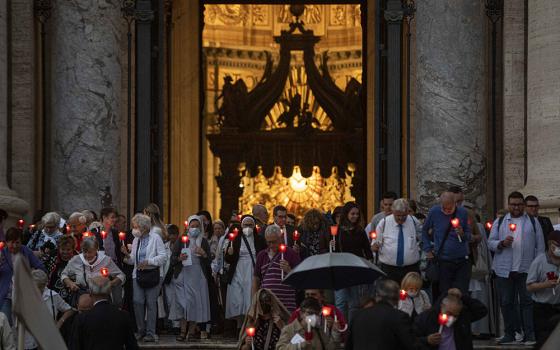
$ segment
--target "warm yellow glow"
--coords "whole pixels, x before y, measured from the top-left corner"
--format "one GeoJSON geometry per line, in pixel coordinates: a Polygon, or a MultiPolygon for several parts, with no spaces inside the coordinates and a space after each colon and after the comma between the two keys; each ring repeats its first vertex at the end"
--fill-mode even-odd
{"type": "Polygon", "coordinates": [[[307,182],[305,178],[301,175],[301,172],[299,166],[295,166],[293,170],[292,176],[291,176],[289,180],[290,186],[294,191],[299,192],[304,192],[307,188],[307,182]]]}

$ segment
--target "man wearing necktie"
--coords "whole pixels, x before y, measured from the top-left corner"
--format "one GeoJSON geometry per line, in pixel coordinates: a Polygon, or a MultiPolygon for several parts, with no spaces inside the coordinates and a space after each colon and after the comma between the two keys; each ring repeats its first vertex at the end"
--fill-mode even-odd
{"type": "Polygon", "coordinates": [[[378,252],[382,270],[387,274],[387,278],[391,279],[400,284],[403,277],[409,272],[419,272],[419,261],[420,257],[418,244],[420,230],[419,223],[408,214],[409,210],[408,201],[402,198],[393,202],[392,209],[392,214],[386,217],[379,222],[376,229],[377,235],[376,239],[372,241],[372,251],[378,252]]]}

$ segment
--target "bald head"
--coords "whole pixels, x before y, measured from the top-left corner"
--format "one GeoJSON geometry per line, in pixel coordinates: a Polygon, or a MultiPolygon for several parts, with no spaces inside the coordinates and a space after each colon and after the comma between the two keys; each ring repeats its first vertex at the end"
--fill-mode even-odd
{"type": "Polygon", "coordinates": [[[79,297],[78,301],[77,308],[79,312],[82,312],[87,311],[93,308],[93,301],[90,295],[88,294],[83,294],[79,297]]]}
{"type": "Polygon", "coordinates": [[[442,211],[447,215],[452,215],[455,210],[456,203],[455,198],[455,194],[451,192],[445,191],[447,192],[443,192],[440,196],[440,204],[441,202],[442,211]]]}
{"type": "Polygon", "coordinates": [[[265,206],[261,204],[255,204],[252,209],[252,215],[259,220],[261,224],[267,224],[269,215],[267,210],[265,206]]]}

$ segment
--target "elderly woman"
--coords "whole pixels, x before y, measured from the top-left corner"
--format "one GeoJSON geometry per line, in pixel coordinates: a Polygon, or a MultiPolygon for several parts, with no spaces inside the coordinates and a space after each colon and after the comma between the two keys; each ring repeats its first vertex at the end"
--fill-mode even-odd
{"type": "Polygon", "coordinates": [[[74,238],[75,238],[77,246],[76,249],[79,251],[81,248],[82,235],[87,229],[88,219],[84,213],[80,212],[73,212],[69,217],[67,223],[70,229],[69,235],[74,238]]]}
{"type": "Polygon", "coordinates": [[[63,271],[72,257],[76,254],[76,241],[71,235],[65,235],[59,240],[58,249],[58,253],[53,263],[47,267],[47,272],[49,276],[48,288],[58,293],[66,302],[70,302],[70,294],[67,289],[66,289],[61,277],[63,271]]]}
{"type": "Polygon", "coordinates": [[[46,253],[48,255],[49,251],[56,250],[57,242],[63,234],[59,231],[61,219],[59,214],[55,212],[49,212],[42,217],[41,224],[44,229],[36,231],[30,239],[27,245],[34,253],[38,257],[42,257],[46,253]]]}
{"type": "Polygon", "coordinates": [[[244,318],[251,304],[251,291],[254,268],[256,261],[256,257],[259,252],[266,248],[266,243],[263,237],[257,234],[255,228],[255,221],[252,216],[246,215],[241,219],[241,227],[237,225],[232,226],[232,229],[238,229],[239,233],[234,240],[229,242],[225,259],[230,265],[228,272],[228,285],[225,317],[228,319],[236,319],[237,323],[237,328],[240,329],[244,318]]]}
{"type": "Polygon", "coordinates": [[[165,272],[164,269],[167,259],[167,255],[163,241],[158,233],[156,233],[149,216],[142,214],[136,214],[131,221],[132,233],[134,238],[130,252],[124,244],[121,249],[125,256],[124,262],[130,265],[134,265],[132,276],[133,280],[133,296],[134,310],[138,332],[138,339],[143,338],[145,342],[153,342],[157,340],[156,332],[157,308],[157,300],[165,272]]]}
{"type": "MultiPolygon", "coordinates": [[[[98,276],[107,275],[111,281],[110,282],[112,289],[125,283],[125,275],[109,256],[105,255],[104,251],[99,251],[99,246],[95,237],[87,237],[83,239],[81,249],[82,253],[71,258],[67,265],[61,274],[61,279],[68,290],[73,294],[72,301],[74,307],[80,294],[87,293],[89,287],[88,282],[90,278],[98,276]]],[[[117,298],[119,301],[121,298],[117,298]]],[[[120,287],[118,290],[121,291],[120,287]]]]}
{"type": "Polygon", "coordinates": [[[205,325],[211,318],[211,314],[209,297],[208,280],[211,279],[210,264],[210,247],[202,232],[202,220],[199,216],[193,215],[188,218],[188,242],[183,242],[181,238],[176,241],[171,259],[171,265],[174,270],[174,277],[176,279],[176,294],[181,314],[181,332],[177,339],[179,341],[183,341],[188,338],[193,336],[197,323],[201,330],[201,339],[207,339],[207,334],[205,325]],[[187,322],[191,322],[190,323],[187,334],[187,322]]]}
{"type": "Polygon", "coordinates": [[[220,241],[221,237],[224,235],[225,231],[225,225],[223,221],[219,219],[215,220],[212,224],[212,236],[209,240],[210,249],[211,253],[211,259],[214,260],[216,256],[216,251],[220,241]]]}

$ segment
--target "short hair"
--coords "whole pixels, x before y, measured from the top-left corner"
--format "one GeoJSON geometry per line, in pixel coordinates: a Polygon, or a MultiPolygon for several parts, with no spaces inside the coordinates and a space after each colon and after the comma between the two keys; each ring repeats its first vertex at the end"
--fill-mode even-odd
{"type": "Polygon", "coordinates": [[[83,213],[87,220],[87,223],[88,225],[95,221],[97,221],[97,216],[95,212],[91,210],[86,209],[81,211],[81,213],[83,213]]]}
{"type": "Polygon", "coordinates": [[[449,294],[443,298],[441,302],[441,305],[448,305],[452,303],[454,303],[462,307],[463,305],[462,300],[455,295],[451,295],[449,294]]]}
{"type": "Polygon", "coordinates": [[[48,277],[46,273],[42,270],[38,269],[34,269],[31,273],[32,278],[36,285],[39,286],[45,287],[47,285],[48,281],[48,277]]]}
{"type": "Polygon", "coordinates": [[[415,272],[408,272],[404,277],[401,282],[401,289],[407,290],[409,288],[413,287],[419,289],[423,286],[423,282],[422,278],[419,273],[415,272]]]}
{"type": "Polygon", "coordinates": [[[69,224],[79,223],[80,224],[87,224],[88,219],[84,213],[82,212],[74,212],[69,216],[68,221],[69,224]]]}
{"type": "Polygon", "coordinates": [[[526,196],[524,200],[525,200],[525,202],[529,201],[533,201],[538,203],[539,201],[537,197],[533,195],[529,195],[527,196],[526,196]]]}
{"type": "Polygon", "coordinates": [[[300,305],[300,310],[310,310],[314,312],[315,313],[320,313],[321,311],[321,306],[318,300],[314,298],[310,297],[304,299],[300,305]]]}
{"type": "Polygon", "coordinates": [[[287,216],[288,217],[295,221],[296,221],[296,216],[292,213],[288,213],[287,216]]]}
{"type": "Polygon", "coordinates": [[[262,204],[255,204],[252,208],[252,212],[254,216],[258,213],[260,213],[264,214],[268,216],[268,211],[266,207],[262,204]]]}
{"type": "Polygon", "coordinates": [[[48,212],[41,219],[43,226],[51,226],[49,225],[55,226],[59,228],[61,218],[59,214],[55,212],[48,212]]]}
{"type": "Polygon", "coordinates": [[[66,246],[70,246],[73,250],[76,248],[76,240],[70,235],[65,235],[61,237],[58,242],[58,247],[59,249],[66,246]]]}
{"type": "Polygon", "coordinates": [[[508,204],[511,199],[520,199],[524,201],[525,201],[523,194],[517,191],[513,191],[515,192],[510,193],[508,197],[508,204]]]}
{"type": "Polygon", "coordinates": [[[111,287],[109,279],[105,277],[101,276],[95,276],[97,277],[90,278],[88,283],[89,287],[90,294],[94,296],[108,296],[111,292],[111,287]]]}
{"type": "Polygon", "coordinates": [[[281,205],[278,205],[273,208],[273,216],[277,216],[278,212],[281,211],[287,212],[287,208],[281,205]]]}
{"type": "Polygon", "coordinates": [[[222,227],[225,231],[225,227],[226,227],[224,223],[221,219],[216,219],[212,224],[212,229],[215,225],[219,224],[218,225],[222,226],[222,227]]]}
{"type": "Polygon", "coordinates": [[[281,230],[279,226],[275,225],[268,225],[265,231],[265,237],[273,234],[279,236],[281,235],[281,230]]]}
{"type": "Polygon", "coordinates": [[[23,233],[22,230],[15,227],[12,227],[8,229],[6,233],[5,238],[7,242],[13,242],[18,240],[21,241],[23,237],[23,233]]]}
{"type": "Polygon", "coordinates": [[[81,245],[81,251],[83,252],[88,251],[92,249],[98,250],[99,249],[99,245],[96,238],[94,237],[86,237],[82,240],[81,245]]]}
{"type": "Polygon", "coordinates": [[[408,212],[409,206],[407,199],[401,198],[394,201],[391,207],[392,211],[397,211],[408,212]]]}
{"type": "Polygon", "coordinates": [[[167,228],[168,235],[179,235],[179,230],[177,225],[171,224],[172,225],[168,225],[167,228]]]}
{"type": "Polygon", "coordinates": [[[108,217],[111,213],[115,213],[113,214],[118,215],[116,208],[112,207],[104,207],[106,208],[102,208],[100,212],[100,217],[102,221],[104,219],[102,218],[108,217]]]}
{"type": "Polygon", "coordinates": [[[131,226],[133,225],[137,225],[143,233],[144,232],[150,231],[150,230],[152,226],[152,222],[150,217],[146,215],[138,213],[138,214],[133,215],[135,216],[131,219],[131,226]]]}
{"type": "Polygon", "coordinates": [[[390,199],[397,200],[398,198],[397,194],[395,192],[391,191],[384,192],[381,199],[390,199]]]}
{"type": "Polygon", "coordinates": [[[395,304],[399,297],[399,287],[398,283],[392,280],[388,279],[378,279],[375,285],[375,296],[377,302],[381,301],[385,301],[390,303],[395,304]]]}
{"type": "Polygon", "coordinates": [[[461,187],[459,186],[451,186],[448,188],[448,192],[455,193],[453,194],[458,194],[463,193],[463,191],[461,187]]]}

